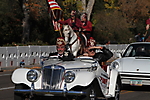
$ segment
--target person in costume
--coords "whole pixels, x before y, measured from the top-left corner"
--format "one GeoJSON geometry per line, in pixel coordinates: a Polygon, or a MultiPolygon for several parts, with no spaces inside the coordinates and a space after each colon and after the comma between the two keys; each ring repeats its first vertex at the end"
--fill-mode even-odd
{"type": "Polygon", "coordinates": [[[58,39],[57,37],[56,43],[56,47],[57,51],[53,53],[50,53],[49,56],[58,56],[60,58],[64,57],[63,56],[63,54],[66,49],[65,44],[66,46],[65,41],[63,37],[59,37],[58,39]]]}
{"type": "Polygon", "coordinates": [[[87,14],[85,13],[83,13],[81,17],[82,27],[82,31],[86,37],[88,41],[90,39],[92,30],[92,24],[87,18],[87,14]]]}
{"type": "Polygon", "coordinates": [[[58,20],[58,22],[64,25],[70,25],[74,32],[79,32],[79,30],[82,26],[82,23],[80,19],[76,17],[76,11],[74,10],[72,10],[70,15],[70,19],[69,17],[68,19],[63,21],[64,20],[58,20]]]}

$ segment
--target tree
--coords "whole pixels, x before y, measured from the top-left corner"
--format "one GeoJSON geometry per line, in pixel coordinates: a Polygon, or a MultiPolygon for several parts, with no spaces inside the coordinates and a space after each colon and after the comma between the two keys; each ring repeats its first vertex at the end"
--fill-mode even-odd
{"type": "Polygon", "coordinates": [[[149,7],[150,3],[149,0],[119,0],[118,5],[119,3],[120,8],[120,12],[121,11],[123,16],[127,18],[128,23],[130,23],[131,27],[132,28],[136,29],[137,32],[141,32],[140,31],[144,33],[145,31],[145,25],[146,27],[145,20],[149,17],[149,13],[150,9],[149,7]]]}
{"type": "Polygon", "coordinates": [[[141,0],[143,1],[139,0],[119,0],[118,5],[119,3],[120,9],[122,12],[123,16],[126,16],[128,19],[133,20],[132,22],[134,22],[134,20],[136,20],[143,16],[147,16],[149,11],[150,11],[149,4],[150,6],[150,4],[149,0],[141,0]]]}
{"type": "Polygon", "coordinates": [[[54,33],[52,29],[50,28],[53,27],[49,24],[51,24],[51,20],[50,22],[49,17],[48,9],[47,0],[24,0],[22,7],[25,16],[23,20],[23,29],[22,42],[24,43],[38,41],[36,42],[43,41],[41,42],[46,42],[50,43],[51,40],[51,43],[54,43],[51,38],[54,38],[52,37],[51,37],[54,33]],[[51,35],[51,36],[49,35],[50,33],[51,35]]]}
{"type": "Polygon", "coordinates": [[[99,12],[100,13],[96,15],[98,16],[94,16],[94,18],[97,22],[96,21],[94,33],[93,35],[97,42],[102,43],[104,42],[102,41],[111,41],[119,43],[127,43],[131,42],[129,41],[133,36],[131,32],[130,32],[128,28],[129,26],[129,24],[127,23],[125,18],[121,17],[123,15],[117,11],[116,10],[109,12],[103,10],[99,12]]]}
{"type": "Polygon", "coordinates": [[[1,30],[0,33],[1,40],[0,38],[1,43],[0,41],[1,44],[0,45],[9,44],[13,42],[20,42],[21,38],[20,39],[21,35],[22,27],[21,25],[22,23],[21,19],[23,18],[22,10],[21,12],[20,7],[17,0],[14,1],[10,0],[1,0],[0,3],[0,27],[1,25],[0,29],[1,30]]]}
{"type": "MultiPolygon", "coordinates": [[[[79,12],[78,15],[79,15],[84,12],[88,13],[88,18],[92,23],[94,27],[93,36],[98,41],[102,41],[109,40],[116,41],[120,43],[128,43],[130,39],[134,37],[134,34],[139,33],[137,32],[145,33],[145,20],[150,16],[148,12],[150,11],[149,4],[150,6],[150,4],[149,0],[94,0],[56,0],[63,10],[64,15],[64,19],[66,19],[71,16],[70,15],[71,10],[75,10],[79,12]]],[[[58,37],[59,33],[55,33],[49,15],[48,11],[47,0],[1,0],[0,3],[0,31],[0,45],[2,45],[7,43],[18,42],[16,43],[25,42],[37,42],[41,41],[43,42],[47,42],[50,44],[55,44],[56,38],[58,37]]]]}
{"type": "Polygon", "coordinates": [[[88,0],[88,2],[87,4],[87,0],[82,0],[82,5],[83,11],[81,12],[86,12],[88,15],[88,20],[90,20],[91,12],[92,14],[93,7],[95,3],[95,0],[88,0]]]}
{"type": "Polygon", "coordinates": [[[84,12],[88,14],[88,19],[89,21],[92,13],[92,12],[95,1],[96,0],[64,0],[63,3],[64,12],[65,16],[69,17],[68,14],[69,16],[68,11],[70,14],[71,10],[75,10],[79,12],[80,14],[84,12]]]}
{"type": "Polygon", "coordinates": [[[22,4],[23,2],[22,7],[24,13],[24,17],[25,16],[23,20],[23,26],[22,24],[23,28],[22,39],[22,43],[29,42],[29,38],[30,28],[30,20],[29,22],[30,14],[30,8],[28,0],[23,0],[22,4]]]}
{"type": "Polygon", "coordinates": [[[148,18],[150,9],[149,7],[150,3],[149,0],[141,0],[143,1],[139,0],[117,0],[119,1],[115,0],[104,0],[106,4],[105,5],[106,8],[109,9],[118,9],[118,12],[121,12],[123,17],[127,19],[127,23],[131,24],[130,25],[130,29],[134,30],[134,33],[138,33],[138,32],[146,30],[144,29],[145,27],[144,28],[145,25],[144,24],[146,19],[148,18]]]}

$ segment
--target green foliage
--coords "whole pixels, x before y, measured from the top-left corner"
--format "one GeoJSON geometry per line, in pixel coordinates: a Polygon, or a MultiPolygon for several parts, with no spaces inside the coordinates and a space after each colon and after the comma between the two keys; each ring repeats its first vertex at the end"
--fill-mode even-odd
{"type": "MultiPolygon", "coordinates": [[[[128,43],[134,41],[134,35],[138,33],[139,32],[144,34],[145,32],[145,22],[148,17],[150,14],[148,13],[150,4],[149,0],[99,0],[95,0],[95,2],[91,17],[91,22],[92,20],[94,30],[92,34],[96,41],[101,43],[103,41],[115,41],[119,43],[128,43]]],[[[30,28],[29,41],[25,44],[51,44],[49,45],[55,44],[56,39],[59,35],[59,32],[55,32],[53,28],[51,20],[49,16],[48,11],[47,0],[28,0],[30,4],[26,4],[26,5],[30,11],[30,28]]],[[[22,7],[22,0],[0,0],[0,33],[0,46],[5,45],[3,44],[14,45],[21,43],[22,35],[23,31],[22,22],[24,15],[22,7]]],[[[81,0],[57,0],[58,4],[60,5],[63,10],[64,15],[64,19],[70,18],[70,14],[71,10],[82,11],[82,5],[81,0]]]]}
{"type": "Polygon", "coordinates": [[[33,42],[32,43],[36,41],[43,41],[41,42],[48,44],[46,43],[51,44],[55,44],[55,41],[57,41],[53,39],[56,39],[57,35],[54,30],[52,24],[52,22],[49,15],[48,10],[48,6],[46,0],[29,0],[29,5],[28,5],[30,12],[30,31],[29,40],[30,38],[29,42],[33,42]]]}
{"type": "Polygon", "coordinates": [[[94,14],[95,13],[105,9],[104,3],[105,4],[104,0],[95,0],[95,3],[93,9],[94,14]]]}
{"type": "Polygon", "coordinates": [[[132,0],[128,1],[130,0],[96,0],[96,3],[94,8],[92,21],[95,27],[93,32],[93,36],[95,37],[98,42],[106,41],[116,41],[119,43],[127,43],[135,41],[134,39],[134,35],[140,32],[140,33],[144,34],[145,32],[145,22],[148,17],[150,14],[148,14],[149,9],[148,5],[150,4],[149,0],[135,0],[137,1],[132,0]],[[98,5],[101,5],[100,9],[98,11],[97,9],[98,5]]]}
{"type": "Polygon", "coordinates": [[[118,4],[117,6],[117,1],[119,0],[104,0],[105,4],[104,3],[105,8],[110,9],[119,9],[118,4]]]}
{"type": "Polygon", "coordinates": [[[62,7],[65,19],[70,17],[70,12],[73,10],[79,11],[82,10],[82,4],[81,6],[82,2],[78,0],[65,0],[63,1],[62,2],[62,7]]]}
{"type": "Polygon", "coordinates": [[[99,14],[95,14],[98,16],[94,16],[94,19],[98,20],[97,21],[97,23],[95,25],[95,29],[93,33],[93,35],[97,41],[97,42],[102,43],[102,41],[114,41],[118,43],[127,43],[131,42],[129,41],[131,37],[133,37],[131,33],[128,28],[129,28],[129,24],[127,23],[125,18],[121,17],[121,14],[119,12],[115,11],[114,12],[100,11],[99,14]]]}
{"type": "Polygon", "coordinates": [[[18,2],[17,0],[13,1],[14,2],[7,0],[1,0],[0,3],[0,27],[1,25],[0,30],[1,30],[0,33],[0,45],[4,45],[3,44],[14,42],[12,41],[20,42],[20,38],[22,31],[22,20],[23,14],[21,10],[19,5],[17,4],[18,2]]]}

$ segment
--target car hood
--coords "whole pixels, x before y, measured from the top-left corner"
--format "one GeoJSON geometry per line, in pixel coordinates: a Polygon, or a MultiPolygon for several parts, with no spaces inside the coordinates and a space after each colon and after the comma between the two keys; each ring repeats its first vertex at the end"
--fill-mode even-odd
{"type": "Polygon", "coordinates": [[[80,69],[84,68],[88,68],[91,67],[92,63],[96,62],[93,60],[80,60],[82,59],[71,61],[65,61],[54,59],[50,60],[49,60],[44,63],[44,66],[53,65],[57,65],[62,66],[66,69],[69,69],[76,68],[74,69],[78,68],[82,68],[80,69]]]}
{"type": "Polygon", "coordinates": [[[60,65],[66,68],[66,69],[79,68],[87,68],[91,67],[91,63],[84,62],[80,61],[64,61],[66,62],[62,62],[57,65],[60,65]]]}
{"type": "Polygon", "coordinates": [[[118,60],[120,64],[119,71],[130,72],[138,72],[136,71],[143,72],[150,72],[150,58],[144,57],[124,57],[126,58],[122,58],[118,60]]]}

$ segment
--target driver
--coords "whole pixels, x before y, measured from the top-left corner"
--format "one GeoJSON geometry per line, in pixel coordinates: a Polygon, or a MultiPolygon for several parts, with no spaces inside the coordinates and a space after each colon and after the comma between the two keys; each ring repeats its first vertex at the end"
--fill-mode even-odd
{"type": "Polygon", "coordinates": [[[68,48],[66,44],[65,45],[65,41],[63,37],[59,37],[58,39],[57,37],[56,46],[57,52],[51,53],[50,52],[49,56],[58,56],[58,58],[63,60],[64,61],[72,61],[74,57],[72,53],[66,49],[68,48]]]}
{"type": "Polygon", "coordinates": [[[58,56],[58,58],[62,58],[63,56],[63,54],[66,49],[65,44],[66,46],[65,41],[63,37],[59,37],[58,39],[57,37],[56,46],[57,52],[51,53],[50,52],[49,56],[58,56]]]}

